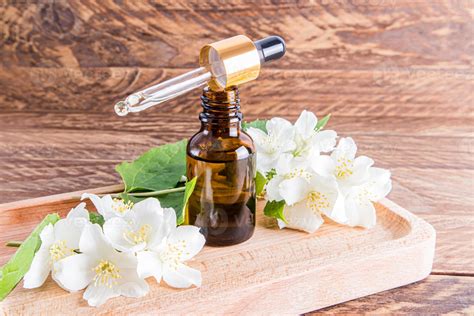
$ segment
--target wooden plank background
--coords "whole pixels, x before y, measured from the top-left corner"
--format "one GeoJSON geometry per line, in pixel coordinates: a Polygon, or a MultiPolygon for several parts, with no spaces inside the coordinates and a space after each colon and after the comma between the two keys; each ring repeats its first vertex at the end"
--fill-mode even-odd
{"type": "Polygon", "coordinates": [[[247,119],[281,116],[294,121],[303,109],[313,110],[319,116],[334,114],[328,127],[336,130],[343,136],[353,135],[362,153],[373,157],[379,166],[391,169],[395,186],[389,198],[435,225],[438,235],[433,275],[422,282],[323,310],[317,313],[474,313],[474,215],[474,161],[473,60],[474,4],[472,0],[430,1],[413,0],[223,1],[104,1],[0,0],[0,203],[117,183],[120,178],[113,172],[114,165],[123,160],[132,159],[150,147],[188,137],[198,128],[199,90],[139,115],[117,118],[113,112],[113,104],[133,91],[184,72],[196,67],[199,48],[207,43],[238,34],[245,34],[254,39],[273,34],[281,35],[287,42],[288,52],[284,59],[266,66],[258,80],[241,88],[242,109],[247,119]]]}

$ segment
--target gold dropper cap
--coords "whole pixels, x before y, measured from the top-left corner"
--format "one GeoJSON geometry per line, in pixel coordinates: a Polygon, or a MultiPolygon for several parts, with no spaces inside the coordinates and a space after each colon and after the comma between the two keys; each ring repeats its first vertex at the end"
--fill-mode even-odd
{"type": "Polygon", "coordinates": [[[261,57],[253,41],[243,35],[239,35],[207,45],[201,48],[199,60],[201,67],[205,67],[213,74],[221,74],[217,76],[213,75],[208,83],[209,87],[213,90],[223,90],[230,87],[242,84],[257,78],[260,72],[261,64],[261,57]]]}

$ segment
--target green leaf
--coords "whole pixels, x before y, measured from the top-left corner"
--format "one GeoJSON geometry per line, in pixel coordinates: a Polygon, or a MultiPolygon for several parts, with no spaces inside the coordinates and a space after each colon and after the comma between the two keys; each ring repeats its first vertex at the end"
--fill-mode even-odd
{"type": "Polygon", "coordinates": [[[158,198],[163,207],[171,207],[175,209],[177,218],[177,225],[180,225],[184,223],[186,208],[189,198],[194,190],[196,183],[197,178],[195,177],[190,181],[186,182],[185,189],[183,192],[171,193],[163,196],[159,196],[158,198]]]}
{"type": "Polygon", "coordinates": [[[177,225],[182,224],[178,221],[184,217],[183,211],[183,205],[184,191],[179,192],[175,192],[163,195],[158,196],[138,197],[125,193],[120,193],[120,197],[126,201],[130,201],[134,203],[134,204],[139,202],[145,199],[150,197],[158,199],[162,207],[171,208],[175,209],[177,220],[177,225]]]}
{"type": "Polygon", "coordinates": [[[249,130],[247,129],[251,127],[259,129],[267,133],[266,125],[267,121],[268,120],[261,120],[257,119],[257,120],[250,122],[244,122],[242,123],[242,127],[244,131],[249,130]]]}
{"type": "Polygon", "coordinates": [[[60,218],[58,214],[48,214],[43,220],[33,231],[25,241],[21,245],[16,252],[4,266],[0,270],[0,301],[4,299],[14,288],[23,277],[29,269],[35,253],[39,248],[41,244],[41,240],[39,236],[41,232],[47,225],[56,223],[60,218]]]}
{"type": "Polygon", "coordinates": [[[322,119],[318,121],[316,126],[315,129],[317,131],[319,131],[323,129],[328,122],[331,116],[331,114],[326,115],[323,119],[322,119]]]}
{"type": "Polygon", "coordinates": [[[183,204],[184,196],[184,192],[185,191],[181,192],[170,193],[162,196],[156,197],[160,202],[163,208],[164,207],[172,208],[176,211],[177,225],[178,225],[182,224],[184,216],[184,210],[183,212],[184,207],[183,204]]]}
{"type": "Polygon", "coordinates": [[[134,203],[137,203],[149,197],[135,197],[126,193],[120,193],[119,196],[122,199],[126,202],[130,201],[134,203]]]}
{"type": "Polygon", "coordinates": [[[281,201],[267,201],[267,202],[264,208],[264,214],[269,217],[273,217],[274,218],[279,219],[287,223],[287,222],[283,214],[283,212],[285,205],[285,201],[283,200],[281,201]]]}
{"type": "Polygon", "coordinates": [[[183,200],[183,205],[181,215],[179,218],[177,215],[177,224],[179,225],[183,223],[184,221],[185,214],[188,201],[195,188],[196,183],[197,181],[197,177],[195,177],[190,181],[186,183],[184,195],[183,200]]]}
{"type": "Polygon", "coordinates": [[[94,224],[98,224],[102,227],[105,221],[105,220],[102,215],[95,212],[89,212],[90,220],[90,222],[94,224]]]}
{"type": "MultiPolygon", "coordinates": [[[[185,209],[190,196],[194,190],[197,178],[195,177],[190,181],[186,182],[184,191],[170,193],[163,195],[154,196],[153,198],[155,198],[159,200],[162,207],[172,208],[175,210],[177,219],[177,225],[183,224],[184,220],[185,209]]],[[[132,201],[133,203],[137,203],[149,197],[136,197],[126,193],[123,193],[119,196],[126,201],[132,201]]]]}
{"type": "Polygon", "coordinates": [[[186,139],[175,143],[168,144],[153,148],[145,153],[133,162],[124,162],[117,166],[116,170],[121,176],[125,186],[125,192],[131,192],[143,190],[148,190],[153,191],[166,189],[175,187],[181,178],[186,172],[186,139]]]}
{"type": "Polygon", "coordinates": [[[266,175],[267,181],[269,181],[276,175],[276,171],[275,168],[273,168],[267,172],[266,175]]]}
{"type": "Polygon", "coordinates": [[[267,182],[267,178],[259,172],[257,171],[255,182],[256,184],[256,194],[257,196],[261,194],[263,192],[265,185],[267,182]]]}

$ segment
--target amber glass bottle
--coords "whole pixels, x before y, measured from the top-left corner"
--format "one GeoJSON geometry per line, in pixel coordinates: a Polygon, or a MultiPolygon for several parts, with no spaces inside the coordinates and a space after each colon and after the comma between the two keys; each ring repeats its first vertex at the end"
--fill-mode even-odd
{"type": "Polygon", "coordinates": [[[236,244],[247,240],[252,236],[255,226],[255,210],[256,206],[255,187],[255,151],[252,139],[241,128],[242,115],[240,111],[240,101],[237,87],[233,87],[223,91],[215,91],[205,88],[201,98],[203,111],[200,115],[201,129],[189,140],[187,150],[187,179],[197,178],[195,189],[189,200],[186,215],[186,223],[201,227],[201,231],[206,237],[206,245],[217,246],[223,246],[236,244]]]}

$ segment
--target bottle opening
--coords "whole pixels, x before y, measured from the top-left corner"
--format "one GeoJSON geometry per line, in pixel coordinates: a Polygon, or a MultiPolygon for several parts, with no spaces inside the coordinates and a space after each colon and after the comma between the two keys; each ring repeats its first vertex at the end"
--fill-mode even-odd
{"type": "Polygon", "coordinates": [[[203,90],[203,94],[201,98],[203,106],[218,107],[227,107],[235,105],[238,106],[240,103],[239,92],[237,86],[233,86],[222,90],[214,90],[209,87],[205,87],[203,90]]]}
{"type": "Polygon", "coordinates": [[[228,126],[230,124],[240,124],[242,117],[240,110],[240,101],[238,88],[235,86],[222,90],[216,91],[208,87],[203,89],[203,94],[201,97],[201,102],[203,109],[199,116],[202,123],[214,125],[222,125],[222,127],[228,126]]]}

